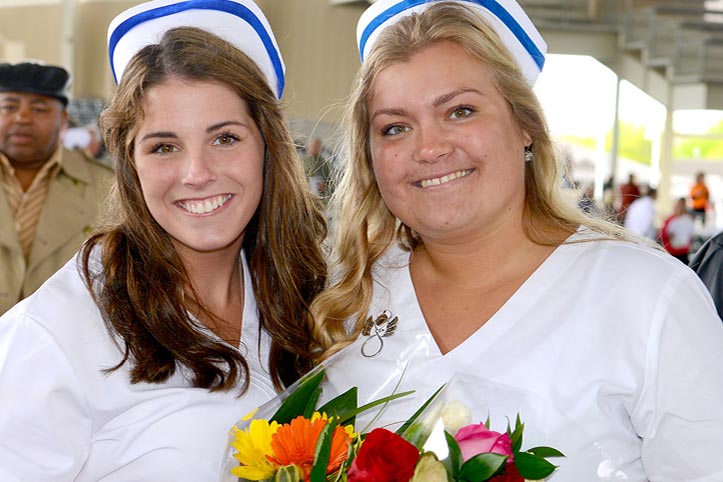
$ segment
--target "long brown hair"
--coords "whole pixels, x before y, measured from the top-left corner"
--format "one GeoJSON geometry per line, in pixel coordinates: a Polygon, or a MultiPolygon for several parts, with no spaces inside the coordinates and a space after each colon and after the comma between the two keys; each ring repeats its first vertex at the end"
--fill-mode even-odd
{"type": "Polygon", "coordinates": [[[248,388],[248,364],[239,351],[207,334],[189,314],[191,307],[198,306],[205,317],[216,318],[200,302],[169,236],[153,218],[145,204],[134,160],[134,140],[143,115],[142,101],[147,90],[171,77],[195,81],[215,81],[231,87],[246,102],[264,140],[265,148],[263,193],[259,207],[245,230],[243,246],[250,272],[261,324],[272,336],[269,366],[272,379],[277,389],[291,383],[311,367],[311,321],[308,304],[326,283],[326,266],[320,247],[326,235],[325,219],[307,185],[301,164],[283,118],[282,109],[261,71],[246,55],[217,36],[200,29],[186,27],[169,30],[158,44],[145,46],[129,63],[116,94],[101,116],[100,123],[106,145],[115,162],[116,183],[110,203],[107,226],[92,236],[82,249],[82,265],[86,281],[110,331],[122,339],[123,358],[112,370],[130,362],[132,383],[145,382],[158,383],[169,379],[180,363],[193,371],[193,386],[212,390],[230,390],[242,380],[242,394],[248,388]],[[98,245],[102,252],[102,271],[94,268],[91,253],[98,245]]]}
{"type": "Polygon", "coordinates": [[[355,80],[346,114],[345,146],[343,154],[346,164],[331,201],[331,213],[337,224],[332,259],[335,282],[316,299],[312,307],[316,320],[315,335],[327,351],[321,356],[328,356],[356,338],[367,315],[373,292],[373,266],[395,242],[408,250],[413,250],[423,242],[418,234],[395,218],[382,199],[374,175],[369,144],[370,133],[368,106],[375,78],[386,67],[407,61],[416,53],[434,44],[449,41],[462,46],[468,54],[488,67],[496,85],[511,107],[513,116],[520,128],[531,136],[534,162],[526,163],[523,228],[529,240],[542,245],[559,245],[564,238],[582,225],[611,238],[625,237],[624,230],[610,223],[588,217],[569,204],[561,190],[561,173],[557,154],[550,137],[541,106],[514,59],[492,27],[471,8],[459,2],[439,2],[420,13],[403,18],[380,33],[355,80]],[[352,320],[354,328],[350,335],[346,320],[352,320]]]}

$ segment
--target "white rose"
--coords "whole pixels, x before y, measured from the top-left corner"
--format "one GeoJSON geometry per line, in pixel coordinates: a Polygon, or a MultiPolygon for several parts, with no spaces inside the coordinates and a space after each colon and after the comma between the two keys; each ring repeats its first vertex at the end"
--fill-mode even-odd
{"type": "Polygon", "coordinates": [[[445,429],[454,436],[460,428],[470,424],[472,415],[469,409],[463,404],[457,401],[452,401],[444,405],[441,416],[445,429]]]}

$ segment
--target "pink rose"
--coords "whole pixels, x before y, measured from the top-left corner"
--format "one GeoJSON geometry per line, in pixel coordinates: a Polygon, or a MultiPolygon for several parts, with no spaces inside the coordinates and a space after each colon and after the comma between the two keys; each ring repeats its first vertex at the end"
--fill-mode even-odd
{"type": "Polygon", "coordinates": [[[476,455],[484,453],[494,453],[508,456],[507,465],[513,463],[513,459],[511,442],[508,435],[489,430],[483,423],[468,425],[460,429],[454,437],[458,444],[461,450],[463,461],[466,461],[476,455]]]}

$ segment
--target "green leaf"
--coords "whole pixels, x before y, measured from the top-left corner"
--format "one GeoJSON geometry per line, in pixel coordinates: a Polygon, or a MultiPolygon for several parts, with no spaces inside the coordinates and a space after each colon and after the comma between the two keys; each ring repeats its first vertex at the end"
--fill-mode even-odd
{"type": "Polygon", "coordinates": [[[444,434],[445,434],[446,441],[449,449],[449,467],[451,470],[453,478],[456,479],[459,473],[462,463],[462,459],[461,450],[456,440],[450,433],[445,430],[444,434]]]}
{"type": "Polygon", "coordinates": [[[316,405],[321,394],[321,388],[318,388],[312,392],[308,400],[305,408],[303,414],[304,418],[310,419],[315,411],[316,405]]]}
{"type": "Polygon", "coordinates": [[[549,457],[566,457],[563,453],[556,449],[551,447],[543,446],[539,446],[541,447],[536,447],[526,450],[526,452],[529,452],[540,457],[548,458],[549,457]]]}
{"type": "Polygon", "coordinates": [[[414,391],[407,391],[388,396],[371,402],[345,413],[341,414],[339,424],[348,424],[351,419],[360,413],[364,412],[379,405],[386,403],[393,400],[407,396],[414,393],[414,391]]]}
{"type": "Polygon", "coordinates": [[[533,454],[525,452],[518,452],[514,454],[514,462],[518,471],[523,478],[531,480],[539,480],[544,479],[550,475],[557,467],[543,458],[533,454]]]}
{"type": "Polygon", "coordinates": [[[271,419],[279,424],[288,423],[294,418],[303,414],[306,410],[310,399],[314,397],[314,393],[319,391],[319,387],[325,374],[325,370],[322,368],[317,371],[313,372],[301,379],[298,387],[288,395],[271,419]]]}
{"type": "Polygon", "coordinates": [[[353,387],[331,400],[317,410],[321,413],[325,413],[330,417],[334,416],[339,417],[346,413],[352,412],[357,409],[357,397],[358,387],[353,387]]]}
{"type": "Polygon", "coordinates": [[[438,395],[445,385],[443,385],[438,389],[437,389],[417,411],[413,414],[411,418],[406,421],[395,433],[398,435],[402,436],[404,433],[419,417],[438,395]]]}
{"type": "Polygon", "coordinates": [[[471,482],[482,482],[501,472],[509,456],[492,453],[479,454],[471,458],[462,464],[459,475],[460,479],[471,482]]]}
{"type": "Polygon", "coordinates": [[[334,430],[335,430],[337,425],[334,420],[328,420],[319,436],[315,449],[314,462],[310,475],[310,482],[324,482],[326,478],[326,474],[329,461],[334,430]]]}
{"type": "Polygon", "coordinates": [[[523,437],[524,423],[522,423],[518,414],[516,419],[515,428],[510,437],[513,452],[517,452],[521,449],[523,437]]]}

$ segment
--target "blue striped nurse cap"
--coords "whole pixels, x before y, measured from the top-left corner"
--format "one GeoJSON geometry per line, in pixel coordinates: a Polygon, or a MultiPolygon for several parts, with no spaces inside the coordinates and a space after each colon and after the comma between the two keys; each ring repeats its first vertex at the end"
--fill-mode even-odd
{"type": "Polygon", "coordinates": [[[118,15],[110,24],[108,31],[108,44],[110,64],[116,83],[119,83],[127,64],[135,54],[145,46],[158,43],[165,32],[175,27],[196,27],[212,33],[229,42],[250,57],[265,75],[272,90],[280,99],[283,92],[285,80],[285,67],[276,41],[268,21],[258,6],[251,0],[154,0],[133,7],[118,15]]]}
{"type": "MultiPolygon", "coordinates": [[[[547,45],[527,15],[515,0],[454,0],[455,3],[468,5],[481,14],[495,30],[504,44],[510,51],[516,60],[530,87],[534,84],[544,64],[547,45]]],[[[378,0],[363,13],[357,25],[357,43],[362,63],[368,55],[380,32],[404,17],[424,11],[431,5],[441,0],[378,0]]]]}

